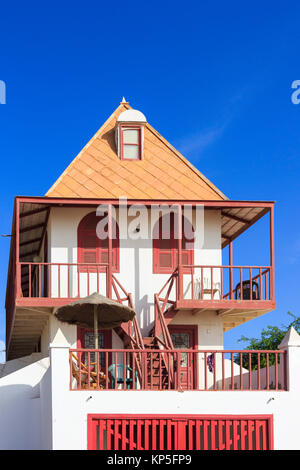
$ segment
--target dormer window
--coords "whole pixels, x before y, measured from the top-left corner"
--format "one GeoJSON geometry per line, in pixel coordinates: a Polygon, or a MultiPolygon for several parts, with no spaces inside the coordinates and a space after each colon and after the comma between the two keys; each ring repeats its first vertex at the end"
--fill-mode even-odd
{"type": "Polygon", "coordinates": [[[126,125],[120,127],[121,149],[121,159],[126,160],[132,160],[141,159],[142,153],[141,148],[142,134],[142,130],[140,126],[124,126],[126,125]]]}
{"type": "Polygon", "coordinates": [[[129,109],[120,114],[117,120],[116,140],[118,155],[121,160],[141,160],[143,157],[144,144],[143,146],[144,134],[144,126],[146,123],[146,118],[140,111],[129,109]]]}

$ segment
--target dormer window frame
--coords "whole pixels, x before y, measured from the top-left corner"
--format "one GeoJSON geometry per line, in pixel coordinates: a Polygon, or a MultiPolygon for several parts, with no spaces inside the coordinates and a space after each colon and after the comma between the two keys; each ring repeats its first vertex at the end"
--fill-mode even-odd
{"type": "Polygon", "coordinates": [[[120,148],[120,155],[119,155],[121,160],[132,161],[139,161],[143,159],[143,128],[144,126],[140,124],[131,123],[129,124],[123,123],[119,125],[120,148]],[[124,134],[123,136],[124,129],[133,129],[138,131],[138,142],[137,144],[133,143],[124,143],[124,134]],[[137,146],[138,148],[138,158],[129,158],[124,156],[124,146],[137,146]]]}

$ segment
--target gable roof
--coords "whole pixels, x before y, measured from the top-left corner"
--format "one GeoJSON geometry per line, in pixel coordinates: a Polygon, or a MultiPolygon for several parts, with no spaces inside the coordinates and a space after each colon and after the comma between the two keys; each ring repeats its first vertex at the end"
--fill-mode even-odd
{"type": "Polygon", "coordinates": [[[188,200],[226,200],[227,198],[201,173],[155,130],[150,124],[146,123],[144,131],[144,154],[142,160],[128,161],[120,159],[117,154],[115,140],[115,127],[118,116],[124,111],[131,108],[128,103],[122,102],[65,170],[45,195],[49,197],[96,198],[116,198],[125,197],[129,199],[188,200]]]}

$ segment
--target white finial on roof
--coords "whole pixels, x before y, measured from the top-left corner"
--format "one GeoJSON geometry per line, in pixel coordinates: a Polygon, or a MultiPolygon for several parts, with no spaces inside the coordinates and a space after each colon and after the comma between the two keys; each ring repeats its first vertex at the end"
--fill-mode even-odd
{"type": "Polygon", "coordinates": [[[124,96],[123,97],[123,98],[120,104],[129,104],[126,100],[124,96]]]}

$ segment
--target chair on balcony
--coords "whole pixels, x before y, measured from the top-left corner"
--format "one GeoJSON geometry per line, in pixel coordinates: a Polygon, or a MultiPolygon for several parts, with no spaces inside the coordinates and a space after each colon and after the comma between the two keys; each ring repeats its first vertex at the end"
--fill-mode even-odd
{"type": "MultiPolygon", "coordinates": [[[[108,371],[110,372],[112,380],[112,389],[116,388],[115,387],[115,383],[120,384],[124,384],[124,364],[113,364],[109,366],[108,371]]],[[[130,390],[130,387],[133,382],[133,376],[132,378],[133,369],[127,365],[126,368],[125,378],[126,388],[130,390]],[[128,371],[129,373],[129,378],[128,375],[128,371]]],[[[137,389],[138,373],[136,369],[135,372],[135,389],[137,389]]]]}
{"type": "Polygon", "coordinates": [[[203,277],[203,286],[201,282],[201,277],[197,277],[194,282],[193,287],[193,299],[204,299],[204,295],[209,298],[215,298],[220,299],[221,294],[220,287],[220,282],[213,282],[213,289],[211,289],[211,279],[208,277],[203,277]]]}
{"type": "MultiPolygon", "coordinates": [[[[242,290],[243,295],[242,299],[245,300],[251,300],[251,285],[250,280],[246,280],[242,282],[242,290]]],[[[260,300],[259,285],[256,281],[252,280],[252,300],[260,300]]],[[[239,283],[238,283],[235,288],[235,295],[236,299],[241,299],[241,284],[239,283]]]]}
{"type": "Polygon", "coordinates": [[[78,385],[81,381],[81,388],[87,389],[90,388],[97,388],[98,384],[97,379],[99,374],[99,388],[103,389],[106,381],[106,376],[100,369],[97,375],[97,372],[95,372],[95,368],[96,362],[90,363],[90,384],[88,384],[88,367],[82,362],[78,358],[73,352],[71,357],[75,360],[72,361],[72,376],[74,377],[78,385]]]}

